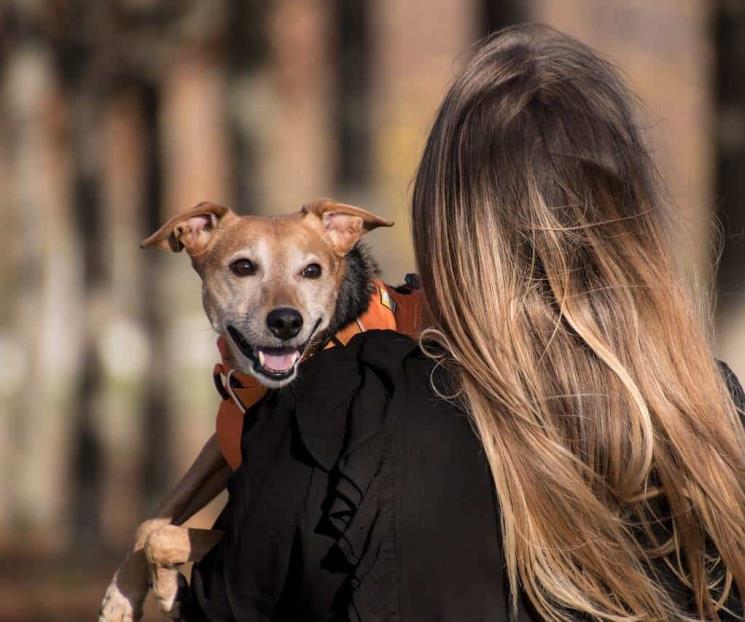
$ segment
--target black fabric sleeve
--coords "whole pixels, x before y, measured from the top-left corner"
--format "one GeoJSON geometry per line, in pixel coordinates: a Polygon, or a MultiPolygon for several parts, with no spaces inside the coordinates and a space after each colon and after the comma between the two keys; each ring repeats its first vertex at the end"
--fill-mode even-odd
{"type": "Polygon", "coordinates": [[[303,509],[303,501],[309,488],[311,469],[296,454],[291,403],[277,395],[265,401],[244,427],[242,438],[244,461],[228,480],[229,500],[214,528],[224,531],[223,538],[202,561],[194,565],[189,595],[184,605],[183,615],[187,622],[249,620],[259,622],[275,619],[275,612],[289,574],[294,540],[303,509]]]}
{"type": "MultiPolygon", "coordinates": [[[[189,593],[180,605],[180,617],[185,622],[232,622],[234,619],[229,609],[225,587],[225,578],[223,574],[224,564],[224,543],[220,542],[206,555],[192,574],[189,593]],[[205,610],[202,605],[209,602],[205,610]]],[[[214,528],[219,528],[220,517],[214,528]]]]}

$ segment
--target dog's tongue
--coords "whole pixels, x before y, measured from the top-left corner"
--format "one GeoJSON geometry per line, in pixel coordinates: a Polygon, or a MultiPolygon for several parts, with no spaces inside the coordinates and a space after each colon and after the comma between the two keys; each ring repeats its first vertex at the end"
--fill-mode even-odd
{"type": "Polygon", "coordinates": [[[283,372],[289,370],[294,364],[299,355],[298,351],[297,350],[284,353],[270,353],[262,351],[261,354],[261,362],[262,366],[272,371],[283,372]]]}

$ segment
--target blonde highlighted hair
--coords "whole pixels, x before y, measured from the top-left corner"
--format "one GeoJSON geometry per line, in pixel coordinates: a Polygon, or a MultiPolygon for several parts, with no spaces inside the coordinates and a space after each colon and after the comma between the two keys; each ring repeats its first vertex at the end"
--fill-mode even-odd
{"type": "Polygon", "coordinates": [[[623,85],[613,68],[583,44],[543,26],[520,26],[503,31],[486,43],[451,87],[436,117],[416,178],[413,199],[414,245],[433,325],[424,338],[440,342],[445,362],[455,368],[458,397],[470,414],[486,450],[501,510],[504,553],[515,609],[520,589],[547,620],[571,620],[578,613],[602,620],[716,619],[745,593],[745,433],[693,304],[678,286],[655,168],[639,136],[623,85]]]}

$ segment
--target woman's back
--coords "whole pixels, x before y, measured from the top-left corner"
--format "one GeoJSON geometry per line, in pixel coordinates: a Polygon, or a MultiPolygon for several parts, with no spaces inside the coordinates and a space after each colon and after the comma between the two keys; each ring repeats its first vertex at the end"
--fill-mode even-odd
{"type": "MultiPolygon", "coordinates": [[[[231,498],[218,524],[226,531],[225,540],[194,568],[190,601],[182,605],[182,616],[189,621],[224,619],[316,621],[332,619],[438,621],[494,621],[510,619],[509,585],[505,573],[499,509],[486,456],[467,414],[436,392],[450,389],[454,379],[422,352],[412,340],[390,331],[372,331],[356,336],[345,349],[324,350],[303,365],[303,372],[291,391],[279,392],[250,411],[242,440],[245,463],[230,480],[231,498]]],[[[681,608],[694,612],[689,590],[663,565],[659,565],[660,578],[681,608]]],[[[543,620],[523,593],[518,598],[518,620],[523,622],[543,620]]],[[[745,397],[737,379],[727,370],[728,381],[740,405],[745,397]]],[[[658,506],[661,516],[667,513],[664,503],[658,506]]],[[[582,615],[566,611],[575,620],[582,615]]]]}

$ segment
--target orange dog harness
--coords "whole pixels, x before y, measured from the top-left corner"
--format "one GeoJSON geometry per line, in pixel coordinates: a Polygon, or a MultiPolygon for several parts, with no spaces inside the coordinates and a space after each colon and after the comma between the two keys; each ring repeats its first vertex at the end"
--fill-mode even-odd
{"type": "MultiPolygon", "coordinates": [[[[216,421],[216,437],[221,451],[230,468],[234,470],[241,464],[241,437],[244,413],[265,395],[267,388],[251,375],[243,374],[233,368],[229,349],[224,337],[220,336],[217,342],[222,361],[215,365],[213,374],[217,388],[223,397],[218,410],[216,421]]],[[[421,328],[423,311],[421,291],[414,275],[407,275],[406,281],[410,288],[403,288],[399,291],[378,280],[374,280],[374,289],[367,311],[356,320],[334,335],[324,347],[345,346],[353,336],[362,332],[375,329],[389,329],[415,337],[421,328]]]]}

